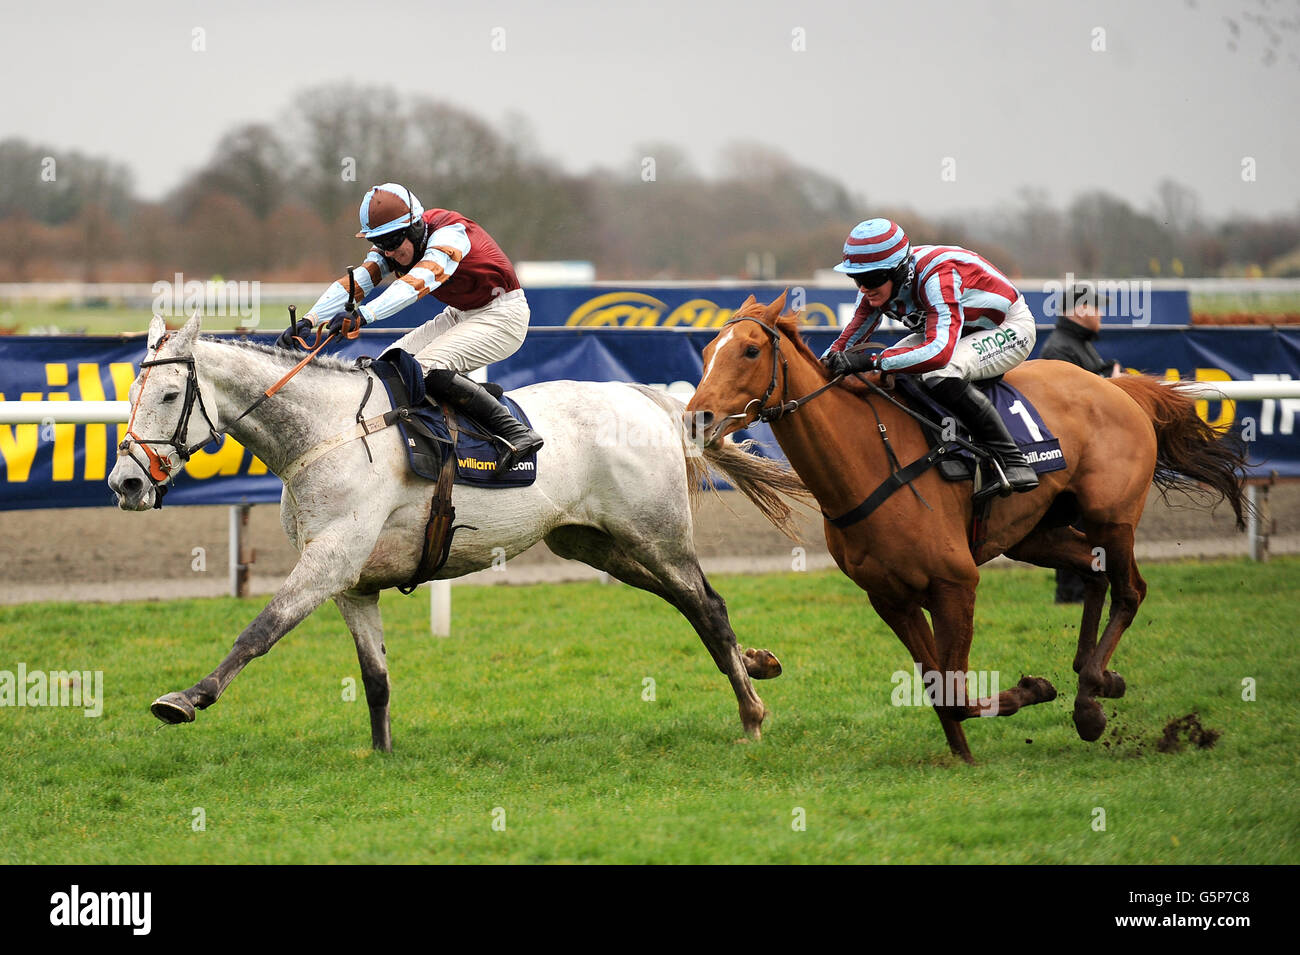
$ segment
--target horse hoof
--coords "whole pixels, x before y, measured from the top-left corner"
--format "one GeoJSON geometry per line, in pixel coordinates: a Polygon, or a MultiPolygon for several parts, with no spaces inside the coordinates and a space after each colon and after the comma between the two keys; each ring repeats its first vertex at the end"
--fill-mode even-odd
{"type": "Polygon", "coordinates": [[[1113,671],[1104,671],[1102,678],[1102,695],[1107,698],[1118,698],[1123,697],[1126,691],[1126,683],[1122,676],[1113,671]]]}
{"type": "Polygon", "coordinates": [[[770,679],[779,676],[783,671],[782,665],[776,656],[768,650],[751,648],[744,650],[744,664],[751,679],[770,679]]]}
{"type": "Polygon", "coordinates": [[[183,695],[177,692],[173,692],[157,699],[150,705],[151,713],[162,722],[173,725],[195,721],[195,708],[183,695]]]}
{"type": "Polygon", "coordinates": [[[1054,686],[1045,678],[1025,676],[1018,683],[1019,688],[1029,691],[1033,699],[1032,703],[1040,703],[1054,700],[1057,696],[1057,692],[1054,686]]]}
{"type": "Polygon", "coordinates": [[[1081,697],[1076,699],[1073,716],[1074,721],[1078,735],[1083,741],[1093,742],[1100,738],[1106,725],[1106,719],[1100,705],[1094,699],[1081,697]]]}

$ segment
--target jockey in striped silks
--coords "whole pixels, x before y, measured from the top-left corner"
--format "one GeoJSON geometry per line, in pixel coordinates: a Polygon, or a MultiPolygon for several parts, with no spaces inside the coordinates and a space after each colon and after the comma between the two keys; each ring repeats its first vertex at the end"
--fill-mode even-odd
{"type": "MultiPolygon", "coordinates": [[[[922,386],[967,425],[975,440],[996,454],[1013,491],[1029,491],[1038,486],[1038,479],[987,396],[970,382],[1004,374],[1027,358],[1036,340],[1035,323],[1022,295],[1000,271],[976,253],[956,246],[913,246],[897,223],[880,217],[860,222],[846,238],[842,262],[834,268],[851,276],[860,290],[852,319],[821,358],[831,375],[874,370],[915,375],[922,386]],[[912,332],[892,347],[873,354],[848,350],[866,340],[884,316],[898,319],[912,332]]],[[[991,484],[982,493],[996,493],[999,485],[991,484]]]]}

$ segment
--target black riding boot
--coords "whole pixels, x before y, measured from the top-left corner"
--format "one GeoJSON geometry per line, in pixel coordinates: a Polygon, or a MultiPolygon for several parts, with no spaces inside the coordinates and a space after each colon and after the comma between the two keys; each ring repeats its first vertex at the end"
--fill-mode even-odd
{"type": "MultiPolygon", "coordinates": [[[[1012,491],[1021,492],[1033,490],[1039,485],[1037,476],[1012,438],[1006,426],[989,398],[973,384],[959,378],[942,378],[937,380],[923,382],[931,394],[940,402],[957,414],[970,430],[975,442],[993,452],[999,461],[1012,491]]],[[[977,500],[996,493],[1005,493],[995,482],[981,489],[977,500]]]]}
{"type": "Polygon", "coordinates": [[[474,419],[493,436],[496,441],[505,447],[506,452],[498,463],[493,477],[500,477],[506,474],[525,457],[543,446],[543,438],[514,417],[509,410],[480,384],[465,376],[449,370],[434,369],[426,377],[426,389],[433,398],[443,400],[474,419]]]}

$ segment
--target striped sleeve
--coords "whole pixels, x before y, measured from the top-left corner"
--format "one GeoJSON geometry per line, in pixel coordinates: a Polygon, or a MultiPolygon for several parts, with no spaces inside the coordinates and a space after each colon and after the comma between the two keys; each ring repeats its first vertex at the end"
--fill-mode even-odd
{"type": "Polygon", "coordinates": [[[436,230],[429,238],[424,256],[400,280],[396,281],[371,304],[360,309],[367,322],[382,321],[428,294],[447,281],[455,272],[459,264],[470,251],[470,242],[463,223],[456,223],[436,230]]]}
{"type": "Polygon", "coordinates": [[[907,347],[895,346],[881,353],[880,368],[885,371],[917,374],[942,368],[950,362],[963,325],[964,315],[960,302],[961,294],[961,278],[956,268],[945,268],[936,271],[928,278],[920,291],[920,303],[924,311],[924,339],[918,344],[907,347]]]}
{"type": "MultiPolygon", "coordinates": [[[[360,266],[352,270],[356,285],[357,299],[358,303],[367,296],[389,271],[383,257],[373,248],[360,266]]],[[[314,315],[317,321],[328,321],[344,310],[348,297],[348,291],[341,280],[337,280],[328,287],[309,312],[309,316],[314,315]]]]}
{"type": "Polygon", "coordinates": [[[833,352],[842,351],[861,338],[868,338],[880,320],[879,312],[871,307],[866,301],[864,293],[859,290],[855,305],[855,310],[850,321],[837,338],[820,357],[824,359],[833,352]],[[858,332],[874,312],[875,318],[864,334],[859,335],[858,332]]]}

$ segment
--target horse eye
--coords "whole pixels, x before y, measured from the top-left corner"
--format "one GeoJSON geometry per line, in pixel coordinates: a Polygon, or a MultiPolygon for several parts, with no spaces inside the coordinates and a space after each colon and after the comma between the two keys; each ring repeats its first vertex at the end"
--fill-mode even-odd
{"type": "Polygon", "coordinates": [[[178,399],[179,395],[178,390],[164,394],[162,399],[163,403],[172,402],[178,399]]]}
{"type": "Polygon", "coordinates": [[[760,353],[759,347],[755,345],[749,345],[744,352],[744,356],[747,358],[756,358],[760,353]]]}

